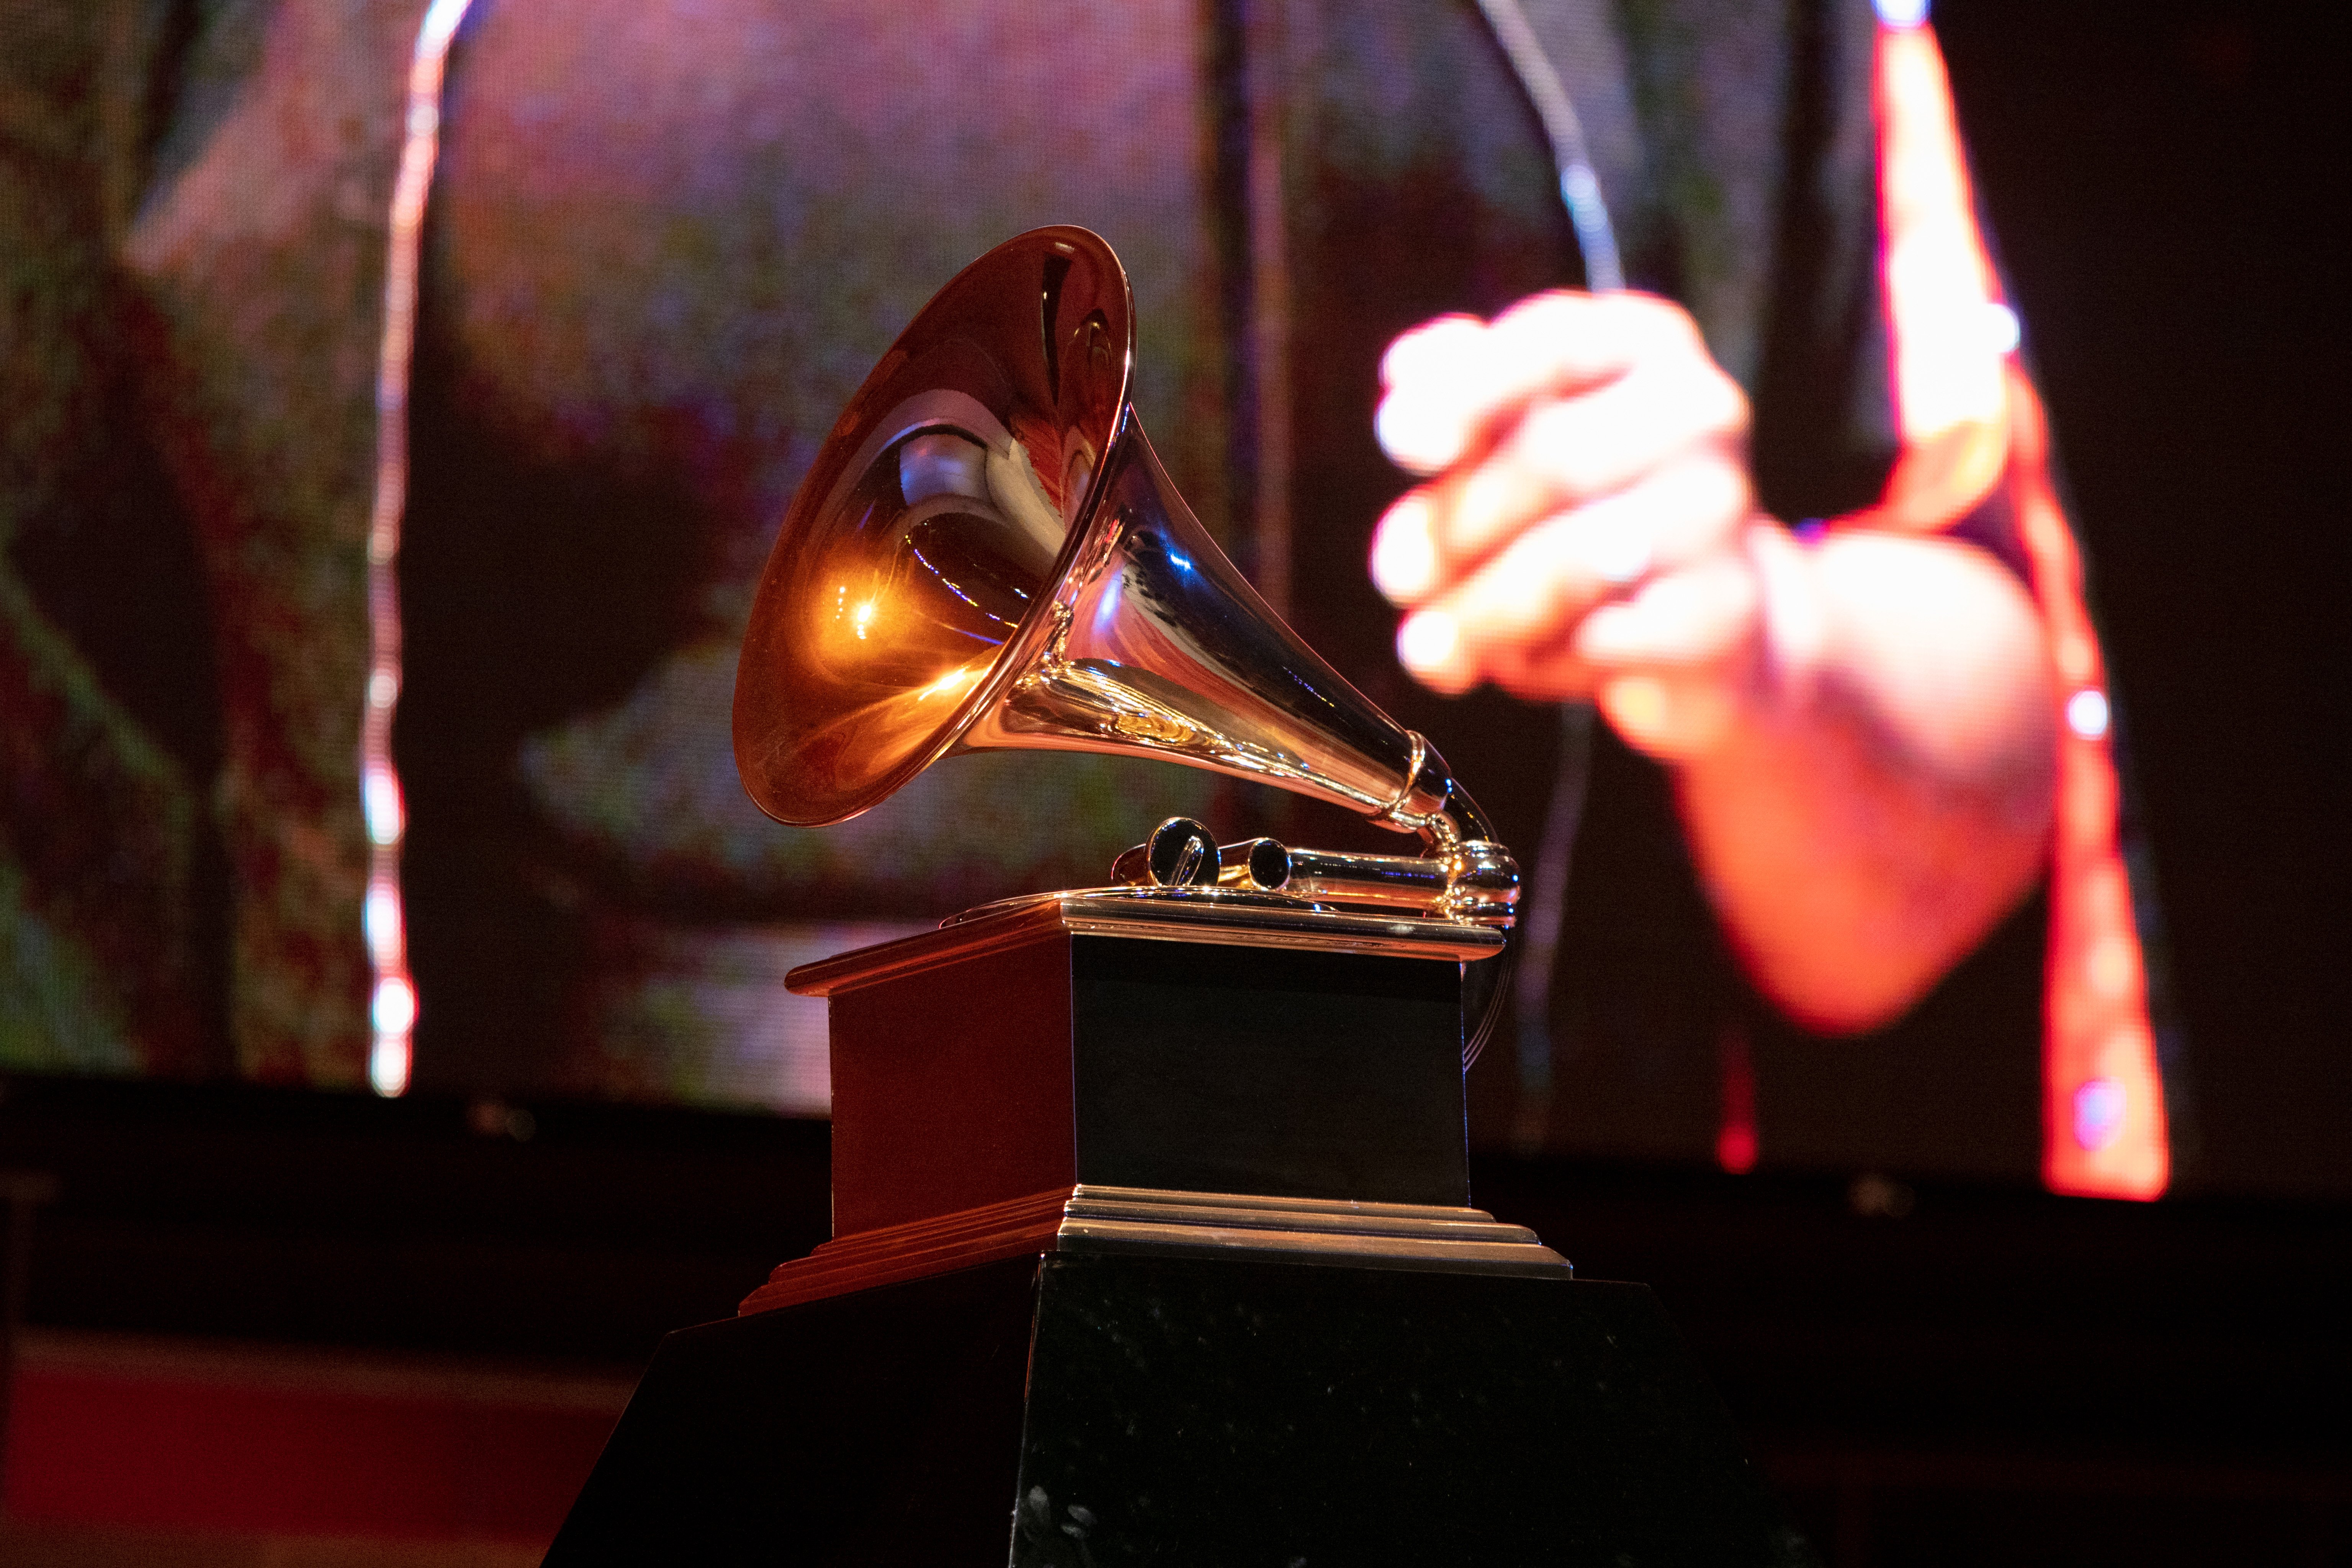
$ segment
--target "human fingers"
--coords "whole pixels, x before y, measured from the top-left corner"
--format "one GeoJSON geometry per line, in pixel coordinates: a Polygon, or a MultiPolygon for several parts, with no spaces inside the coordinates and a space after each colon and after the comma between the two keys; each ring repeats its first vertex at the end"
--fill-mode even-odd
{"type": "Polygon", "coordinates": [[[1759,610],[1759,596],[1753,574],[1736,553],[1723,552],[1653,578],[1628,598],[1598,607],[1577,626],[1573,640],[1576,653],[1603,676],[1638,668],[1702,668],[1744,651],[1752,643],[1759,610]]]}
{"type": "Polygon", "coordinates": [[[1496,686],[1513,696],[1530,702],[1557,702],[1591,700],[1595,683],[1594,672],[1575,652],[1571,642],[1564,642],[1543,649],[1524,651],[1496,661],[1487,679],[1496,686]]]}
{"type": "Polygon", "coordinates": [[[1423,488],[1433,573],[1426,591],[1434,591],[1473,569],[1541,518],[1643,485],[1672,468],[1706,467],[1720,471],[1717,490],[1744,492],[1706,512],[1717,534],[1744,515],[1746,404],[1738,387],[1707,361],[1690,361],[1647,369],[1581,395],[1538,403],[1482,460],[1423,488]]]}
{"type": "Polygon", "coordinates": [[[1706,356],[1703,342],[1687,314],[1668,301],[1630,292],[1600,296],[1558,290],[1525,300],[1487,325],[1464,316],[1441,317],[1396,339],[1382,361],[1383,397],[1375,418],[1375,431],[1391,458],[1411,472],[1433,476],[1471,456],[1487,436],[1538,396],[1571,393],[1607,383],[1641,363],[1672,356],[1706,356]]]}
{"type": "Polygon", "coordinates": [[[1629,599],[1603,605],[1580,623],[1569,647],[1603,714],[1629,745],[1670,762],[1696,755],[1721,739],[1747,704],[1747,690],[1754,681],[1762,612],[1760,588],[1743,554],[1727,550],[1648,582],[1629,599]]]}
{"type": "MultiPolygon", "coordinates": [[[[1748,407],[1735,383],[1705,359],[1638,373],[1594,392],[1538,405],[1481,461],[1409,492],[1381,517],[1370,550],[1372,580],[1396,605],[1427,605],[1542,521],[1622,495],[1633,497],[1594,516],[1642,520],[1643,529],[1609,529],[1597,534],[1591,547],[1622,551],[1654,542],[1655,528],[1670,523],[1685,548],[1707,548],[1734,529],[1748,510],[1745,446],[1748,407]]],[[[1640,569],[1622,569],[1612,581],[1630,581],[1640,569]]]]}
{"type": "MultiPolygon", "coordinates": [[[[1664,624],[1636,633],[1621,626],[1616,645],[1596,638],[1597,658],[1587,657],[1582,626],[1551,641],[1483,647],[1475,649],[1475,669],[1459,658],[1444,658],[1423,680],[1442,690],[1457,695],[1483,679],[1531,702],[1596,699],[1605,689],[1611,720],[1636,748],[1661,756],[1686,754],[1716,733],[1739,705],[1730,688],[1747,679],[1748,641],[1757,632],[1734,593],[1680,593],[1690,584],[1667,578],[1676,591],[1647,608],[1664,624]]],[[[1417,628],[1416,641],[1448,655],[1454,651],[1417,628]]],[[[1446,636],[1460,640],[1452,617],[1442,613],[1446,636]]],[[[1612,615],[1619,606],[1607,605],[1597,615],[1612,615]]]]}
{"type": "MultiPolygon", "coordinates": [[[[1445,614],[1458,631],[1442,657],[1418,668],[1407,658],[1408,668],[1423,679],[1475,671],[1500,681],[1517,660],[1561,641],[1594,606],[1656,570],[1670,570],[1717,547],[1736,527],[1749,503],[1746,475],[1733,464],[1696,458],[1656,468],[1633,486],[1542,520],[1512,538],[1486,561],[1427,601],[1418,614],[1445,614]]],[[[1433,647],[1435,643],[1404,641],[1399,650],[1433,647]]]]}
{"type": "Polygon", "coordinates": [[[1444,315],[1398,336],[1384,353],[1380,372],[1383,395],[1375,414],[1375,434],[1385,453],[1400,467],[1417,475],[1433,475],[1460,458],[1472,433],[1464,426],[1465,411],[1477,402],[1476,385],[1486,376],[1486,323],[1470,315],[1444,315]]]}

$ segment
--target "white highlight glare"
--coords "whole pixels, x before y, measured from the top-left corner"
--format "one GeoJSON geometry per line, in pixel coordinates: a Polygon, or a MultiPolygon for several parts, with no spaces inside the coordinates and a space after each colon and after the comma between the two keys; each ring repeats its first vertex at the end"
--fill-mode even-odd
{"type": "Polygon", "coordinates": [[[1427,476],[1440,472],[1460,458],[1466,442],[1462,423],[1439,400],[1405,392],[1393,392],[1382,400],[1375,415],[1375,434],[1385,454],[1397,465],[1410,472],[1427,476]]]}
{"type": "Polygon", "coordinates": [[[1442,611],[1423,611],[1409,616],[1399,628],[1396,644],[1399,659],[1407,668],[1418,671],[1440,671],[1451,663],[1460,646],[1459,627],[1453,616],[1442,611]]]}
{"type": "Polygon", "coordinates": [[[1375,414],[1375,434],[1387,456],[1402,468],[1423,476],[1439,473],[1462,458],[1471,439],[1474,411],[1481,407],[1494,374],[1484,324],[1468,317],[1447,318],[1404,335],[1391,345],[1381,368],[1386,394],[1375,414]]]}
{"type": "Polygon", "coordinates": [[[391,193],[383,313],[375,374],[376,457],[368,542],[370,675],[364,691],[362,802],[367,834],[375,847],[362,922],[377,979],[370,1007],[376,1031],[368,1065],[370,1082],[382,1096],[400,1095],[408,1085],[416,994],[404,975],[383,972],[399,962],[404,939],[398,894],[396,847],[404,831],[404,804],[389,753],[389,718],[399,691],[399,622],[396,563],[408,481],[408,405],[417,306],[422,224],[438,149],[444,71],[450,45],[471,0],[431,0],[419,26],[410,58],[406,86],[405,134],[391,193]]]}
{"type": "Polygon", "coordinates": [[[413,985],[406,978],[394,974],[380,981],[375,990],[372,1006],[372,1021],[378,1036],[405,1036],[413,1026],[416,1017],[416,996],[413,985]]]}
{"type": "Polygon", "coordinates": [[[2016,350],[2021,340],[2021,324],[2015,311],[2006,304],[1992,301],[1985,306],[1984,330],[1988,347],[1996,354],[2005,356],[2016,350]]]}
{"type": "Polygon", "coordinates": [[[1370,568],[1377,587],[1393,602],[1420,597],[1434,584],[1438,568],[1437,553],[1425,520],[1425,508],[1409,505],[1392,512],[1376,538],[1370,568]]]}
{"type": "Polygon", "coordinates": [[[1385,352],[1380,371],[1383,388],[1398,386],[1412,381],[1454,374],[1461,363],[1480,353],[1486,328],[1482,321],[1465,315],[1444,317],[1402,335],[1385,352]]]}
{"type": "Polygon", "coordinates": [[[379,1036],[373,1043],[370,1055],[369,1074],[371,1085],[381,1097],[393,1098],[403,1094],[408,1085],[412,1063],[412,1045],[408,1036],[403,1034],[396,1036],[379,1036]]]}
{"type": "Polygon", "coordinates": [[[1874,0],[1874,7],[1879,20],[1890,28],[1904,29],[1915,28],[1927,23],[1929,10],[1929,0],[1874,0]]]}
{"type": "Polygon", "coordinates": [[[2078,1145],[2094,1153],[2112,1144],[2123,1131],[2126,1108],[2126,1095],[2122,1084],[2111,1079],[2100,1078],[2084,1080],[2074,1093],[2074,1133],[2078,1145]]]}
{"type": "Polygon", "coordinates": [[[1633,583],[1650,572],[1653,561],[1651,543],[1644,531],[1625,527],[1607,529],[1597,542],[1591,557],[1594,569],[1605,583],[1621,587],[1633,583]]]}
{"type": "Polygon", "coordinates": [[[363,907],[363,926],[371,953],[380,966],[394,963],[400,959],[404,937],[401,902],[397,889],[387,883],[380,882],[370,888],[363,907]]]}
{"type": "Polygon", "coordinates": [[[397,781],[389,769],[379,766],[367,769],[363,781],[363,806],[368,835],[374,844],[387,846],[398,842],[403,831],[403,806],[397,781]]]}
{"type": "Polygon", "coordinates": [[[2067,725],[2079,736],[2087,740],[2096,740],[2105,735],[2110,723],[2110,706],[2103,692],[2095,688],[2084,688],[2075,692],[2066,702],[2065,714],[2067,725]]]}
{"type": "Polygon", "coordinates": [[[917,700],[927,700],[936,697],[960,695],[975,684],[987,667],[982,665],[962,667],[940,676],[918,692],[917,700]]]}

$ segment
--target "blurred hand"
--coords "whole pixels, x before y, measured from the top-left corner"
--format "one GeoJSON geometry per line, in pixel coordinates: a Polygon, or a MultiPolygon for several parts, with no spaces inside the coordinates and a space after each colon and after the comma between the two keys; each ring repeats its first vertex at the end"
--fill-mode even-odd
{"type": "MultiPolygon", "coordinates": [[[[1682,309],[1653,296],[1551,292],[1523,301],[1490,322],[1444,316],[1399,337],[1384,356],[1377,434],[1392,460],[1426,479],[1386,512],[1374,537],[1371,569],[1381,592],[1408,613],[1398,632],[1398,654],[1411,673],[1440,691],[1461,692],[1486,679],[1531,700],[1591,698],[1631,744],[1672,760],[1696,754],[1722,735],[1747,699],[1757,664],[1763,595],[1748,539],[1754,506],[1746,464],[1748,405],[1682,309]]],[[[1756,545],[1769,552],[1785,538],[1768,525],[1756,545]]]]}

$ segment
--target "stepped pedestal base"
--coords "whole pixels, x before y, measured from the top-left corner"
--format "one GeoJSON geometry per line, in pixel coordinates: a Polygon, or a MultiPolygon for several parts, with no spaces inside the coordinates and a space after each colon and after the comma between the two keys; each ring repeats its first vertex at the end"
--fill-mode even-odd
{"type": "Polygon", "coordinates": [[[1788,1564],[1804,1561],[1739,1451],[1724,1415],[1645,1287],[1573,1280],[1561,1268],[1517,1274],[1134,1252],[1066,1251],[1009,1258],[687,1330],[667,1338],[546,1561],[556,1568],[600,1564],[999,1564],[1109,1568],[1116,1564],[1788,1564]]]}

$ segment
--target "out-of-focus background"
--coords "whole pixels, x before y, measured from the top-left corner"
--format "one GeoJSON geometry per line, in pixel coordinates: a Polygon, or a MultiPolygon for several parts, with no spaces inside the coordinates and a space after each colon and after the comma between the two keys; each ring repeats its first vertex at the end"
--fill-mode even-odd
{"type": "MultiPolygon", "coordinates": [[[[187,477],[235,469],[236,453],[163,451],[152,472],[108,472],[103,526],[7,518],[9,635],[39,653],[30,605],[115,689],[23,681],[12,720],[0,888],[0,1177],[10,1355],[0,1561],[31,1563],[484,1563],[536,1561],[659,1333],[715,1317],[827,1232],[822,1007],[781,994],[784,968],[1023,887],[1083,881],[1168,809],[1273,810],[1174,770],[1057,758],[958,763],[838,841],[773,829],[735,795],[723,745],[730,592],[757,564],[761,535],[611,550],[565,520],[724,503],[770,517],[804,449],[730,468],[764,433],[698,430],[698,486],[628,458],[705,413],[644,394],[668,368],[653,353],[549,428],[484,427],[469,367],[481,331],[520,333],[514,363],[561,362],[567,323],[503,314],[456,283],[429,298],[418,421],[440,456],[420,460],[404,766],[419,827],[411,877],[425,994],[413,1088],[397,1100],[369,1095],[328,1026],[270,1016],[280,981],[332,961],[236,929],[224,889],[310,875],[296,838],[268,867],[229,862],[205,823],[288,807],[223,792],[226,731],[198,574],[248,573],[294,637],[319,587],[262,528],[226,569],[187,477]],[[561,633],[510,685],[483,691],[478,655],[516,621],[561,633]],[[477,521],[535,508],[537,555],[486,560],[477,521]],[[570,877],[622,889],[633,915],[561,926],[570,877]],[[537,572],[551,605],[468,588],[537,572]],[[154,831],[131,842],[91,837],[115,805],[154,831]],[[73,909],[41,902],[58,868],[80,866],[73,909]],[[569,965],[595,984],[537,990],[532,976],[569,965]],[[513,854],[509,874],[476,883],[477,856],[513,854]],[[958,825],[992,825],[981,857],[958,825]]],[[[1832,1565],[2352,1561],[2352,1060],[2345,1018],[2346,573],[2346,47],[2324,3],[1944,0],[1936,11],[1979,181],[2051,413],[2126,725],[2189,1050],[2178,1191],[2147,1208],[2050,1198],[2022,1168],[1906,1163],[1885,1128],[1726,1173],[1703,1137],[1565,1135],[1530,1152],[1486,1138],[1475,1201],[1537,1229],[1590,1276],[1650,1280],[1708,1369],[1798,1521],[1832,1565]]],[[[1241,494],[1217,256],[1186,252],[1184,200],[1215,207],[1227,149],[1181,125],[1160,141],[1165,167],[1088,169],[1095,225],[1171,239],[1127,254],[1146,307],[1140,399],[1185,493],[1252,565],[1241,494]]],[[[93,363],[174,353],[172,317],[104,321],[5,345],[7,419],[149,420],[135,386],[59,387],[93,363]]],[[[1160,6],[1118,38],[1215,90],[1257,6],[1160,6]]],[[[922,295],[867,297],[851,281],[806,328],[819,383],[845,391],[922,295]]],[[[175,27],[226,58],[289,45],[268,6],[131,7],[94,58],[175,27]]],[[[490,66],[460,51],[452,124],[568,111],[547,82],[592,58],[490,66]]],[[[1073,166],[1131,104],[1107,91],[1007,93],[1006,136],[1067,137],[1073,166]]],[[[71,295],[43,261],[46,208],[0,211],[0,269],[26,297],[71,295]]],[[[95,69],[76,111],[191,124],[229,113],[199,71],[174,101],[125,105],[95,69]]],[[[498,204],[437,216],[427,267],[446,280],[518,217],[498,204]]],[[[895,277],[948,272],[995,235],[977,197],[895,277]]],[[[6,109],[7,155],[31,168],[46,146],[28,96],[6,109]]],[[[652,184],[667,176],[640,149],[560,173],[652,184]]],[[[644,243],[689,273],[726,245],[686,228],[644,243]]],[[[643,266],[585,246],[565,296],[594,301],[601,270],[643,266]]],[[[277,121],[293,153],[336,114],[295,102],[277,121]]],[[[37,2],[0,13],[0,41],[54,34],[37,2]]],[[[252,406],[303,392],[230,380],[202,393],[252,406]]],[[[448,149],[495,190],[495,138],[448,149]]],[[[829,417],[779,384],[777,429],[829,417]]],[[[566,190],[544,188],[531,222],[564,223],[566,190]]],[[[693,316],[692,296],[650,301],[656,325],[693,316]]]]}

